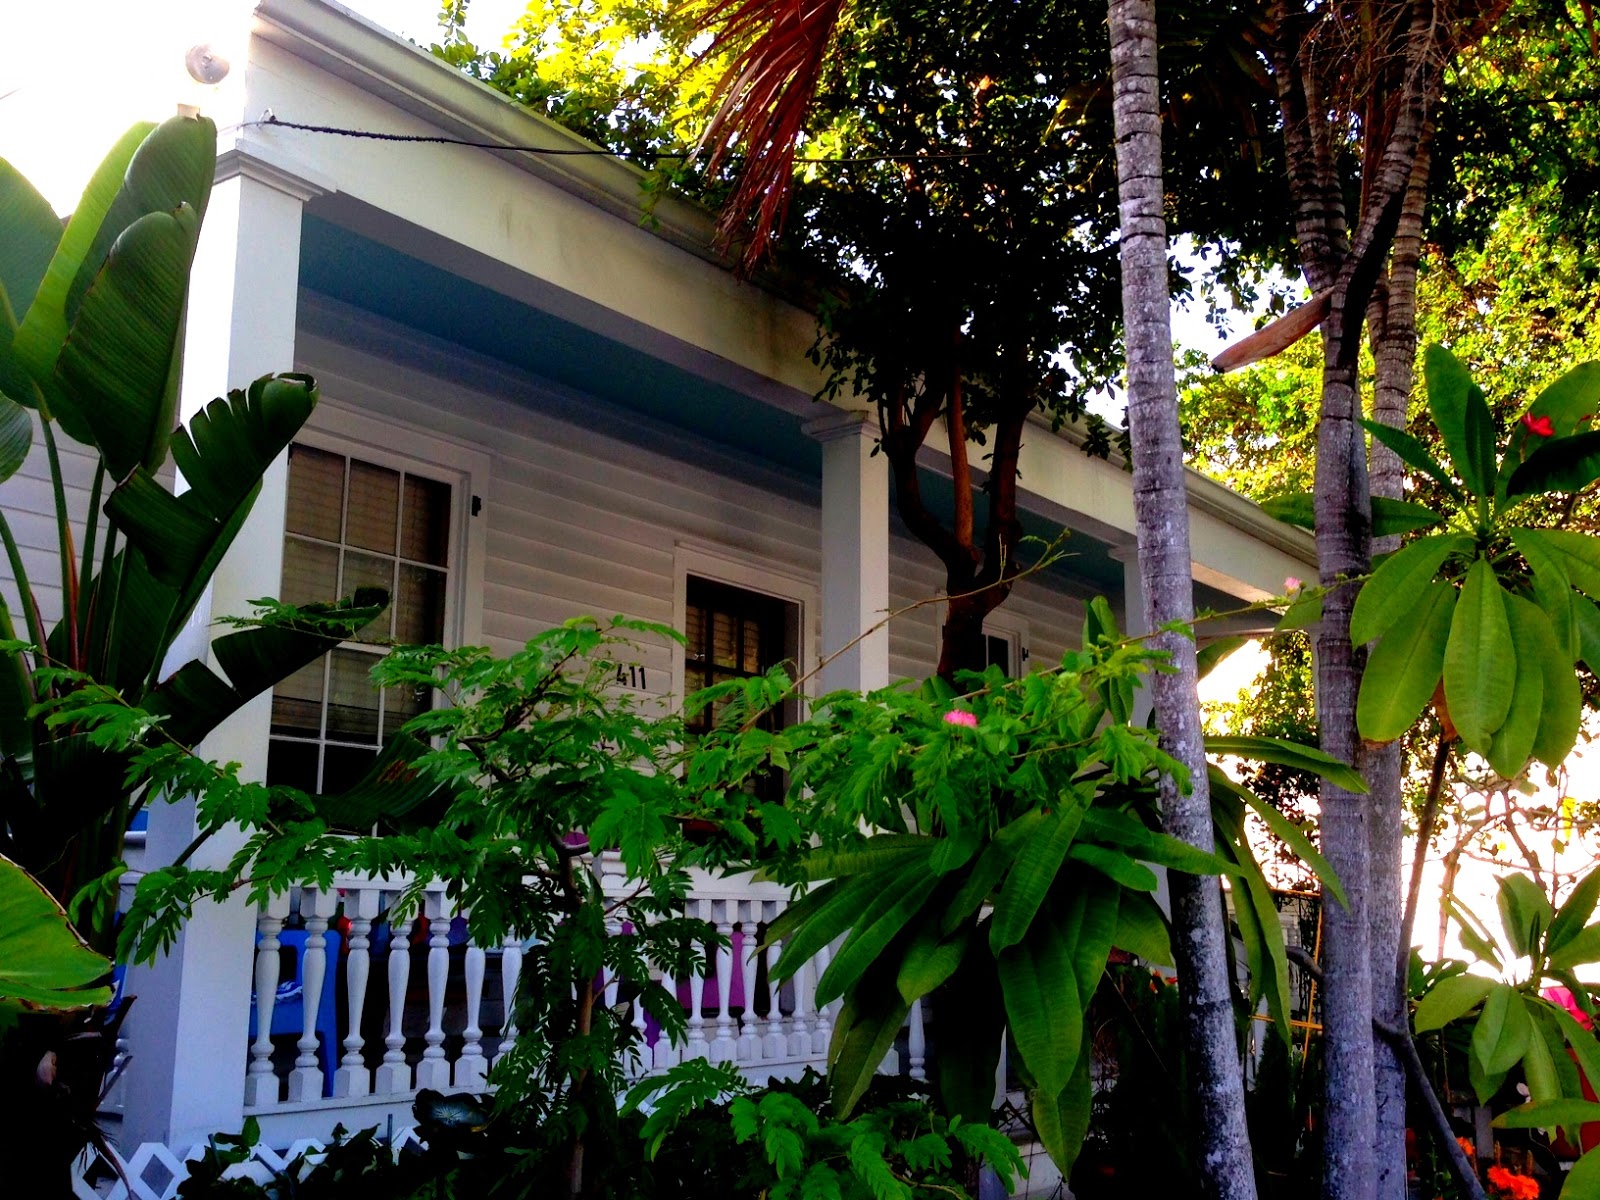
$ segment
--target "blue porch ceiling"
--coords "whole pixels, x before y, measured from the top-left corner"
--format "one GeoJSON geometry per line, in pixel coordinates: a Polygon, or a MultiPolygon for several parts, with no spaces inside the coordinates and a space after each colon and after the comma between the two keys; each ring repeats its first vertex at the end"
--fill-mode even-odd
{"type": "Polygon", "coordinates": [[[671,425],[757,458],[814,477],[820,476],[820,447],[801,432],[801,419],[608,338],[308,213],[303,224],[300,272],[302,286],[497,361],[671,425]]]}
{"type": "MultiPolygon", "coordinates": [[[[309,212],[302,223],[300,286],[469,351],[731,449],[743,455],[819,480],[821,471],[820,446],[802,432],[802,418],[422,260],[309,212]]],[[[1103,542],[1076,532],[1062,546],[1064,556],[1048,573],[1064,580],[1120,597],[1124,570],[1103,542]]],[[[953,486],[947,476],[925,470],[920,473],[925,502],[947,521],[952,513],[953,486]]],[[[1024,510],[1025,533],[1047,544],[1060,534],[1059,526],[1024,510]]],[[[1227,608],[1232,599],[1197,585],[1196,605],[1227,608]]],[[[1035,559],[1043,546],[1030,545],[1023,557],[1035,559]]],[[[614,431],[626,440],[627,429],[614,431]]]]}

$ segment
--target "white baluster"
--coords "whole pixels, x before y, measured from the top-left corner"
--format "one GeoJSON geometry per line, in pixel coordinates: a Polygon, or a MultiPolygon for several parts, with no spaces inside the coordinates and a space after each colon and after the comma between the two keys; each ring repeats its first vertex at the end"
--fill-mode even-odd
{"type": "Polygon", "coordinates": [[[789,1036],[788,1057],[808,1060],[813,1054],[811,1010],[811,999],[813,980],[812,963],[807,961],[799,963],[792,979],[794,1002],[789,1036]]]}
{"type": "Polygon", "coordinates": [[[464,961],[464,971],[466,994],[466,1023],[462,1050],[454,1069],[454,1085],[458,1090],[481,1091],[485,1087],[488,1067],[482,1046],[481,1012],[486,963],[486,954],[469,932],[464,961]]]}
{"type": "MultiPolygon", "coordinates": [[[[788,1055],[788,1040],[784,1031],[784,1023],[781,1007],[781,989],[773,970],[782,950],[781,942],[775,942],[766,950],[767,986],[769,1007],[765,1037],[763,1041],[763,1058],[780,1059],[788,1055]]],[[[775,911],[769,914],[773,920],[776,916],[775,911]]]]}
{"type": "Polygon", "coordinates": [[[504,939],[501,956],[501,972],[503,1003],[503,1021],[494,1060],[496,1062],[511,1049],[516,1037],[516,1027],[513,1015],[517,985],[520,977],[523,954],[522,939],[513,933],[504,939]]]}
{"type": "MultiPolygon", "coordinates": [[[[648,1072],[653,1064],[651,1047],[647,1043],[647,1028],[645,1011],[641,991],[635,994],[631,1002],[630,1022],[633,1031],[632,1052],[629,1057],[628,1069],[631,1075],[642,1075],[648,1072]]],[[[640,936],[640,932],[636,930],[634,936],[640,936]]]]}
{"type": "Polygon", "coordinates": [[[301,973],[303,1028],[298,1044],[299,1052],[288,1082],[288,1097],[291,1102],[309,1103],[321,1100],[327,1082],[320,1061],[320,1045],[317,1024],[327,972],[326,934],[330,918],[337,909],[337,893],[308,888],[302,890],[300,910],[305,922],[306,943],[301,973]]]}
{"type": "Polygon", "coordinates": [[[917,1081],[926,1081],[926,1047],[922,1003],[920,998],[912,1004],[909,1016],[908,1050],[910,1078],[917,1081]]]}
{"type": "Polygon", "coordinates": [[[733,966],[731,909],[736,901],[712,901],[713,910],[719,917],[716,927],[720,942],[716,952],[716,979],[718,1010],[716,1022],[716,1036],[710,1046],[709,1056],[712,1062],[735,1061],[739,1047],[734,1037],[734,1025],[730,1012],[733,966]]]}
{"type": "Polygon", "coordinates": [[[363,1057],[364,1040],[361,1031],[370,973],[370,933],[373,921],[380,913],[381,894],[376,888],[350,888],[345,897],[345,912],[350,921],[350,941],[347,965],[347,980],[349,1031],[344,1043],[345,1052],[334,1078],[334,1097],[353,1098],[371,1094],[372,1079],[363,1057]]]}
{"type": "Polygon", "coordinates": [[[450,1088],[450,1066],[446,1059],[443,1044],[445,1035],[442,1027],[448,969],[448,943],[451,914],[445,895],[438,892],[429,892],[424,897],[425,913],[428,919],[430,936],[427,965],[429,1024],[425,1036],[426,1045],[416,1073],[416,1086],[419,1091],[426,1088],[444,1090],[450,1088]]]}
{"type": "Polygon", "coordinates": [[[759,1061],[762,1057],[762,1038],[756,1008],[756,989],[759,961],[759,938],[757,934],[760,912],[760,901],[742,901],[737,903],[741,916],[740,929],[741,933],[740,958],[743,1003],[738,1044],[738,1060],[745,1062],[759,1061]]]}
{"type": "MultiPolygon", "coordinates": [[[[656,1044],[651,1049],[649,1061],[657,1072],[678,1064],[679,1052],[664,1028],[658,1032],[656,1044]]],[[[677,984],[673,976],[663,973],[660,983],[664,991],[675,1000],[677,996],[677,984]]],[[[641,1011],[640,1021],[642,1024],[643,1016],[641,1011]]]]}
{"type": "Polygon", "coordinates": [[[389,1015],[384,1058],[376,1073],[374,1092],[383,1096],[413,1091],[412,1072],[405,1059],[403,1021],[406,995],[410,977],[410,953],[409,938],[412,920],[395,920],[391,909],[387,971],[389,1015]]]}
{"type": "MultiPolygon", "coordinates": [[[[812,1044],[812,1053],[826,1060],[832,1036],[832,1020],[831,1005],[818,1005],[812,1044]]],[[[815,996],[815,982],[820,981],[831,960],[831,952],[829,947],[823,946],[812,960],[813,1000],[815,996]]]]}
{"type": "MultiPolygon", "coordinates": [[[[705,1034],[704,1006],[705,976],[705,956],[696,959],[696,966],[689,978],[690,1005],[686,1041],[682,1056],[684,1060],[696,1057],[708,1057],[710,1050],[705,1034]]],[[[692,902],[699,917],[705,920],[709,915],[707,910],[709,902],[692,902]]]]}
{"type": "Polygon", "coordinates": [[[279,1082],[272,1063],[271,1025],[280,973],[279,936],[289,909],[289,896],[270,897],[257,919],[259,938],[255,956],[256,1039],[252,1045],[245,1086],[245,1106],[253,1108],[268,1107],[279,1103],[279,1082]]]}

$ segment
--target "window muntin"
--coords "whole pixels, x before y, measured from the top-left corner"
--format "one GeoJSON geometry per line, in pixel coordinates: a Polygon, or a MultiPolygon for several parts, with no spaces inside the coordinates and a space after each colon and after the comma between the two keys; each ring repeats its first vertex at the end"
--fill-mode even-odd
{"type": "Polygon", "coordinates": [[[281,599],[297,605],[347,596],[360,586],[384,587],[393,597],[387,610],[350,640],[276,686],[273,696],[267,780],[325,792],[341,791],[360,779],[385,743],[427,700],[408,689],[377,689],[369,674],[387,642],[432,644],[446,640],[455,492],[449,483],[406,469],[377,464],[348,454],[297,443],[290,450],[281,599]]]}
{"type": "MultiPolygon", "coordinates": [[[[717,683],[758,676],[783,663],[798,661],[798,605],[766,594],[691,575],[686,580],[685,659],[684,687],[686,695],[717,683]]],[[[707,732],[719,714],[707,708],[694,715],[687,724],[690,732],[707,732]]],[[[764,728],[776,729],[792,720],[792,714],[779,710],[762,719],[764,728]]]]}
{"type": "MultiPolygon", "coordinates": [[[[790,664],[791,673],[800,659],[800,604],[736,586],[690,575],[686,580],[684,688],[686,696],[713,684],[758,676],[783,663],[790,664]]],[[[753,796],[768,802],[780,802],[788,786],[782,773],[774,770],[751,782],[747,789],[753,796]]],[[[792,698],[762,716],[759,726],[773,732],[795,721],[798,704],[792,698]]],[[[686,723],[689,734],[708,733],[721,715],[723,704],[697,711],[686,723]]]]}

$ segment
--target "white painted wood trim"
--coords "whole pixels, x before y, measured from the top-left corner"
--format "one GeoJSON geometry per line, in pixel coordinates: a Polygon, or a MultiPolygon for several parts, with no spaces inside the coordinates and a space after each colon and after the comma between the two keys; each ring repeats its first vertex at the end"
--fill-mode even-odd
{"type": "Polygon", "coordinates": [[[468,444],[397,421],[386,419],[323,399],[296,441],[447,483],[452,487],[451,541],[448,566],[452,579],[448,593],[445,623],[447,644],[457,646],[481,644],[482,636],[487,524],[482,514],[472,516],[474,496],[486,503],[491,470],[490,455],[468,444]]]}
{"type": "MultiPolygon", "coordinates": [[[[725,547],[682,539],[674,543],[673,628],[681,633],[685,629],[687,617],[687,578],[693,575],[773,597],[798,606],[799,664],[802,675],[808,677],[800,689],[805,700],[815,695],[817,618],[820,608],[819,590],[815,581],[776,560],[725,547]]],[[[680,705],[684,696],[686,665],[684,644],[674,641],[672,693],[680,705]]]]}

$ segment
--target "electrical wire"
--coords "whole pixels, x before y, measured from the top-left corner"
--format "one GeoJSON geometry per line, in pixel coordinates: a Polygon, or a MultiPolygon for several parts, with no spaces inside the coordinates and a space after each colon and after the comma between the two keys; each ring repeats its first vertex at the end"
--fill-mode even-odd
{"type": "MultiPolygon", "coordinates": [[[[515,152],[548,157],[607,157],[627,161],[692,160],[697,152],[615,151],[598,147],[564,148],[486,141],[442,135],[407,134],[296,122],[281,119],[269,111],[261,120],[244,122],[242,127],[264,127],[395,143],[414,143],[448,145],[479,149],[515,152]]],[[[824,157],[797,156],[793,161],[798,164],[862,164],[882,162],[919,162],[966,159],[985,156],[991,151],[974,150],[952,153],[917,153],[824,157]]]]}

